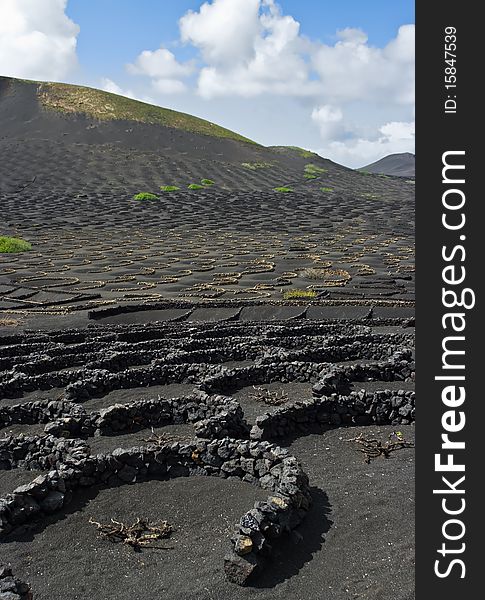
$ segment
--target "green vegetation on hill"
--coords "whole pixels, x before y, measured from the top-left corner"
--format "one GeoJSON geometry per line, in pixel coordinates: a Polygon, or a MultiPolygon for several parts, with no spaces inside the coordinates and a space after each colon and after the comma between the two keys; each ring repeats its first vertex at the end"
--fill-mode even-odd
{"type": "Polygon", "coordinates": [[[318,165],[312,164],[307,164],[304,169],[304,177],[307,179],[315,179],[319,178],[320,175],[327,172],[329,170],[316,166],[318,165]]]}
{"type": "Polygon", "coordinates": [[[146,192],[142,192],[144,193],[139,193],[133,196],[134,200],[144,201],[145,200],[156,200],[159,198],[155,194],[146,192]]]}
{"type": "Polygon", "coordinates": [[[169,192],[176,191],[180,190],[180,188],[176,186],[170,185],[166,186],[161,186],[160,189],[163,192],[169,192]]]}
{"type": "Polygon", "coordinates": [[[253,141],[225,128],[191,115],[149,104],[93,88],[59,83],[25,82],[31,84],[38,84],[38,97],[41,104],[45,109],[58,111],[63,113],[84,114],[99,120],[125,120],[165,126],[183,130],[194,133],[220,138],[231,139],[256,145],[253,141]]]}
{"type": "Polygon", "coordinates": [[[31,244],[21,239],[17,238],[4,236],[0,236],[0,253],[18,253],[27,251],[31,250],[31,244]]]}
{"type": "Polygon", "coordinates": [[[202,179],[201,182],[202,185],[207,186],[211,186],[215,184],[216,183],[212,180],[208,179],[202,179]]]}
{"type": "Polygon", "coordinates": [[[288,187],[276,187],[278,188],[274,188],[274,191],[282,193],[290,193],[294,190],[288,187]]]}
{"type": "Polygon", "coordinates": [[[203,185],[195,184],[190,184],[189,186],[188,184],[188,189],[193,190],[199,190],[204,189],[204,187],[203,185]]]}

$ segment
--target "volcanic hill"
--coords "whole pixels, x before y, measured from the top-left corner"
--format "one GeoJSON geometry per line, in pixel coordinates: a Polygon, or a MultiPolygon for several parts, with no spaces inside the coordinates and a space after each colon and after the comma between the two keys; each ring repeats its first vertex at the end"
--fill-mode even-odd
{"type": "MultiPolygon", "coordinates": [[[[1,126],[0,149],[0,189],[10,192],[35,177],[38,184],[72,188],[79,182],[83,188],[128,188],[134,192],[141,186],[157,188],[162,184],[184,187],[203,178],[215,179],[226,189],[269,189],[303,179],[305,165],[314,162],[322,164],[322,158],[297,148],[266,148],[234,132],[194,116],[155,106],[96,89],[66,84],[37,82],[0,77],[0,120],[1,126]]],[[[339,172],[349,171],[328,161],[323,162],[339,172]]]]}
{"type": "Polygon", "coordinates": [[[361,168],[360,170],[366,172],[391,176],[410,177],[415,177],[415,155],[411,153],[397,153],[386,156],[375,162],[361,168]]]}
{"type": "Polygon", "coordinates": [[[161,185],[184,188],[203,179],[216,180],[220,188],[233,191],[266,190],[289,187],[305,191],[323,187],[347,193],[357,186],[367,193],[381,193],[387,186],[375,179],[372,186],[384,189],[370,190],[367,182],[353,171],[308,151],[295,147],[264,147],[234,132],[194,116],[155,106],[96,89],[68,84],[39,82],[0,77],[0,191],[12,192],[35,180],[35,187],[103,192],[118,188],[126,190],[131,194],[143,189],[156,192],[161,185]]]}

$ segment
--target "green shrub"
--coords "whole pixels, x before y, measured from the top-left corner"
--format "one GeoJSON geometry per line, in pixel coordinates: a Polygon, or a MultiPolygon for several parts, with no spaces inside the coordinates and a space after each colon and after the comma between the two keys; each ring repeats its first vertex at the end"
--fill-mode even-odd
{"type": "Polygon", "coordinates": [[[288,187],[276,187],[278,188],[274,188],[274,191],[282,193],[290,193],[294,191],[294,190],[288,187]]]}
{"type": "Polygon", "coordinates": [[[329,193],[334,191],[333,188],[326,187],[322,187],[321,189],[320,187],[320,190],[326,193],[329,193]]]}
{"type": "Polygon", "coordinates": [[[31,250],[31,244],[21,239],[12,237],[0,236],[0,253],[16,253],[23,252],[31,250]]]}
{"type": "Polygon", "coordinates": [[[318,166],[314,164],[307,164],[304,169],[305,174],[305,178],[312,179],[316,178],[320,175],[324,173],[328,172],[328,170],[318,166]]]}
{"type": "Polygon", "coordinates": [[[156,200],[159,198],[155,194],[146,192],[142,192],[144,193],[139,193],[133,196],[134,200],[140,200],[138,201],[149,200],[156,200]]]}
{"type": "Polygon", "coordinates": [[[195,184],[190,184],[189,186],[188,184],[188,189],[193,190],[199,190],[204,189],[204,187],[203,185],[195,184]]]}
{"type": "Polygon", "coordinates": [[[208,179],[202,179],[201,182],[202,185],[207,186],[211,186],[215,184],[216,183],[212,180],[208,179]]]}
{"type": "Polygon", "coordinates": [[[176,191],[180,190],[180,188],[176,186],[170,185],[168,186],[161,186],[160,189],[163,192],[169,192],[176,191]]]}
{"type": "Polygon", "coordinates": [[[288,290],[283,293],[283,297],[285,300],[298,299],[313,299],[317,297],[317,292],[313,290],[294,289],[288,290]]]}

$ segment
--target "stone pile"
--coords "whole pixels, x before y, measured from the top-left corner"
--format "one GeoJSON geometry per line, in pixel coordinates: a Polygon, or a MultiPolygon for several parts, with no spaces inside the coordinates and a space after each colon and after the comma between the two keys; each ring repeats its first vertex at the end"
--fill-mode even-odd
{"type": "Polygon", "coordinates": [[[13,575],[11,566],[0,562],[0,600],[33,600],[33,596],[29,586],[13,575]]]}
{"type": "Polygon", "coordinates": [[[0,439],[0,470],[9,470],[13,468],[22,468],[30,470],[44,470],[56,468],[62,464],[69,458],[81,458],[89,455],[89,448],[86,442],[80,439],[65,440],[50,435],[38,436],[20,436],[10,436],[0,439]]]}

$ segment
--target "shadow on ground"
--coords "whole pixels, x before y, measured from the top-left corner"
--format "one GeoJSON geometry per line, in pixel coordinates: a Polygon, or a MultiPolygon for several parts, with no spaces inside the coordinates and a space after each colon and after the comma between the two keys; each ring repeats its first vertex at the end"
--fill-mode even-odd
{"type": "MultiPolygon", "coordinates": [[[[318,488],[312,486],[311,493],[313,504],[304,521],[295,531],[281,539],[275,544],[273,557],[264,572],[255,579],[250,586],[260,589],[272,588],[298,574],[305,564],[311,561],[316,553],[320,551],[325,540],[324,536],[329,530],[333,523],[328,517],[331,512],[331,506],[327,494],[318,488]]],[[[5,542],[30,542],[49,526],[65,519],[68,515],[81,510],[105,488],[101,486],[94,486],[88,489],[78,490],[71,502],[60,512],[30,524],[19,527],[6,538],[5,542]]]]}
{"type": "Polygon", "coordinates": [[[313,504],[304,521],[293,533],[281,540],[275,545],[273,558],[267,569],[251,584],[253,588],[272,588],[298,574],[305,565],[312,560],[315,554],[321,550],[325,539],[324,535],[328,532],[333,523],[328,517],[332,508],[326,493],[318,488],[312,486],[311,493],[313,504]]]}

